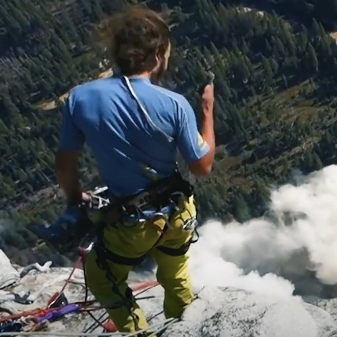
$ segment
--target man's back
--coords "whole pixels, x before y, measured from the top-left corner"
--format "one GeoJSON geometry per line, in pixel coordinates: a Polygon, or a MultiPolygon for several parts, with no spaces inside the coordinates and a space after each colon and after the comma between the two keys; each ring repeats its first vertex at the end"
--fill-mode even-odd
{"type": "Polygon", "coordinates": [[[92,150],[97,162],[101,176],[107,184],[112,195],[120,196],[133,194],[142,190],[152,181],[153,172],[157,174],[157,178],[162,178],[171,175],[176,167],[176,141],[169,142],[169,138],[177,139],[183,123],[187,122],[185,114],[187,109],[191,109],[185,98],[175,93],[151,84],[147,78],[141,77],[130,77],[131,91],[123,77],[111,77],[111,78],[96,80],[77,87],[71,93],[65,110],[78,132],[78,140],[74,135],[74,131],[66,133],[70,123],[65,123],[61,131],[61,144],[68,142],[65,146],[76,150],[84,140],[92,150]],[[132,89],[148,114],[144,113],[133,96],[132,89]],[[71,133],[73,138],[66,136],[71,133]]]}

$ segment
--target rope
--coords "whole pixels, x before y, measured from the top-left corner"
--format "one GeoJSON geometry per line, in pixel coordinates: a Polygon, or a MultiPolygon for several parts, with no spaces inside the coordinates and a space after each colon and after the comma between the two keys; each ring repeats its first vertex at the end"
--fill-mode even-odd
{"type": "MultiPolygon", "coordinates": [[[[134,297],[130,288],[128,288],[131,292],[130,297],[127,298],[128,294],[123,295],[117,285],[116,279],[111,270],[107,260],[105,253],[106,249],[103,243],[104,241],[103,236],[104,238],[103,230],[104,232],[104,223],[101,223],[98,227],[97,231],[97,235],[98,245],[94,247],[96,255],[96,263],[99,268],[105,272],[106,277],[111,283],[111,289],[120,299],[121,304],[118,305],[119,307],[124,306],[128,311],[132,319],[136,330],[139,330],[138,321],[138,317],[134,313],[133,304],[134,306],[134,297]]],[[[110,304],[109,307],[112,308],[112,304],[110,304]]]]}
{"type": "Polygon", "coordinates": [[[132,290],[135,291],[142,291],[138,293],[134,296],[137,296],[143,293],[148,290],[153,288],[159,285],[158,281],[148,281],[136,286],[132,287],[132,290]]]}
{"type": "MultiPolygon", "coordinates": [[[[92,332],[97,328],[102,325],[104,326],[104,323],[109,320],[109,317],[107,312],[105,310],[105,312],[101,314],[97,319],[95,316],[93,323],[83,331],[85,333],[92,332]]],[[[105,330],[107,329],[105,328],[104,328],[105,330]]]]}
{"type": "MultiPolygon", "coordinates": [[[[98,319],[90,312],[100,310],[107,308],[104,306],[97,306],[91,305],[96,301],[88,301],[88,290],[85,269],[85,265],[84,261],[85,255],[86,250],[80,250],[80,256],[74,264],[73,268],[64,284],[59,292],[55,293],[51,298],[48,303],[47,308],[38,308],[21,312],[19,313],[8,315],[0,318],[0,323],[10,321],[14,321],[20,319],[24,317],[45,315],[50,312],[61,309],[61,307],[50,308],[51,305],[56,302],[59,297],[63,294],[68,284],[71,283],[71,278],[76,270],[80,266],[81,262],[83,266],[85,289],[85,297],[84,301],[74,303],[79,305],[82,307],[79,309],[82,313],[84,311],[88,313],[94,321],[94,323],[82,333],[76,334],[81,336],[86,334],[88,330],[95,329],[100,326],[106,331],[106,325],[104,325],[104,321],[109,321],[109,317],[103,318],[106,314],[102,314],[98,319]]],[[[138,297],[142,294],[148,290],[155,287],[160,284],[156,281],[148,281],[141,284],[132,287],[132,292],[137,291],[139,292],[133,296],[139,300],[145,299],[153,297],[138,297]]],[[[110,320],[113,326],[114,325],[112,320],[110,320]]]]}
{"type": "Polygon", "coordinates": [[[51,311],[57,310],[60,308],[45,309],[39,308],[34,309],[25,311],[19,313],[6,316],[2,317],[0,317],[0,323],[2,323],[11,320],[17,320],[23,317],[34,316],[42,314],[46,314],[51,311]]]}
{"type": "Polygon", "coordinates": [[[136,336],[141,333],[147,332],[151,332],[153,328],[158,328],[152,332],[157,333],[158,333],[164,330],[169,326],[178,321],[178,318],[171,318],[159,323],[151,326],[145,329],[140,330],[130,333],[117,332],[109,333],[102,332],[100,333],[87,333],[57,332],[21,332],[17,333],[13,332],[8,332],[0,333],[0,336],[11,336],[15,335],[26,336],[67,336],[72,337],[72,336],[76,337],[83,336],[91,337],[106,336],[117,336],[132,337],[136,336]]]}
{"type": "MultiPolygon", "coordinates": [[[[64,292],[68,284],[71,283],[71,279],[76,269],[82,264],[83,268],[85,295],[84,301],[75,303],[81,306],[79,310],[87,312],[95,322],[83,332],[80,333],[36,332],[37,328],[42,325],[38,323],[32,325],[30,331],[25,331],[15,334],[15,332],[0,332],[0,336],[12,336],[16,335],[27,336],[45,336],[49,335],[58,336],[119,336],[124,336],[128,337],[137,336],[142,333],[150,331],[152,332],[158,333],[165,330],[168,324],[173,324],[177,319],[169,319],[157,324],[141,330],[138,330],[138,323],[133,315],[131,307],[130,313],[135,322],[136,332],[132,333],[121,333],[116,331],[110,332],[103,332],[99,333],[87,332],[90,330],[92,331],[100,326],[105,330],[102,331],[107,331],[107,325],[110,321],[112,326],[114,326],[113,322],[105,312],[97,319],[90,311],[106,309],[106,306],[93,306],[94,301],[88,301],[88,291],[85,266],[85,253],[91,249],[91,247],[88,249],[84,249],[80,248],[79,252],[80,256],[75,263],[68,277],[64,283],[60,291],[54,294],[49,300],[46,308],[38,308],[21,312],[3,317],[0,316],[0,323],[19,320],[26,317],[29,319],[39,316],[43,316],[53,311],[60,310],[63,306],[50,308],[60,297],[64,292]],[[103,323],[107,321],[106,325],[103,323]]],[[[152,298],[155,296],[141,297],[138,296],[160,284],[156,281],[148,281],[135,286],[130,289],[132,293],[138,291],[138,293],[132,296],[133,300],[139,300],[148,298],[152,298]]],[[[109,280],[112,282],[113,290],[120,292],[114,281],[114,278],[105,260],[102,266],[106,273],[109,280]]],[[[119,292],[119,296],[123,299],[123,297],[119,292]]]]}
{"type": "Polygon", "coordinates": [[[59,293],[59,296],[64,293],[64,291],[71,279],[76,269],[80,269],[79,268],[82,262],[83,257],[81,254],[75,263],[70,274],[69,275],[67,279],[64,283],[64,284],[59,293]]]}
{"type": "MultiPolygon", "coordinates": [[[[83,267],[83,271],[85,287],[85,295],[84,302],[87,303],[88,295],[88,291],[87,280],[85,262],[85,255],[86,251],[84,250],[80,250],[82,266],[83,267]]],[[[104,329],[105,328],[103,324],[108,318],[101,322],[101,320],[104,315],[104,314],[97,319],[88,309],[87,311],[88,315],[92,318],[94,322],[92,325],[93,326],[96,328],[100,326],[104,329]]],[[[91,327],[88,328],[91,329],[91,327]]]]}
{"type": "Polygon", "coordinates": [[[64,293],[64,291],[75,271],[80,265],[82,261],[82,256],[80,256],[73,266],[72,270],[60,291],[52,296],[46,308],[37,308],[5,316],[0,316],[0,323],[2,323],[11,320],[17,320],[23,317],[45,315],[50,312],[53,311],[60,309],[60,307],[58,307],[50,308],[51,305],[56,302],[59,297],[64,293]]]}

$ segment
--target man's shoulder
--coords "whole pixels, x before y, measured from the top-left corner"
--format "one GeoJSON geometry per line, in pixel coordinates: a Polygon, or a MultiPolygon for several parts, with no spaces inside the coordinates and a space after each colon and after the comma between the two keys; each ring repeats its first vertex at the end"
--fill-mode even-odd
{"type": "Polygon", "coordinates": [[[87,96],[87,94],[94,92],[101,91],[105,91],[109,87],[117,85],[117,84],[116,80],[112,77],[108,77],[110,78],[103,78],[90,81],[76,86],[72,89],[71,88],[70,94],[73,98],[78,99],[80,99],[87,96]]]}
{"type": "Polygon", "coordinates": [[[151,87],[153,91],[158,93],[157,97],[161,99],[165,99],[174,103],[185,109],[189,104],[188,100],[182,95],[176,92],[163,87],[158,85],[150,84],[151,87]]]}

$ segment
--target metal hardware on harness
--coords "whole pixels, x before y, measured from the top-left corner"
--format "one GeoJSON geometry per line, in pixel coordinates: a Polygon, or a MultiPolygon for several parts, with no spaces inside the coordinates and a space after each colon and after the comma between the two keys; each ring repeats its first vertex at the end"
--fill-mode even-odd
{"type": "MultiPolygon", "coordinates": [[[[113,210],[114,207],[120,210],[119,211],[121,216],[129,216],[136,217],[137,219],[136,223],[144,223],[150,218],[161,216],[162,218],[167,216],[163,210],[167,207],[173,206],[176,211],[180,210],[177,203],[182,196],[190,197],[193,193],[193,187],[188,182],[183,179],[177,170],[173,175],[156,182],[149,186],[147,190],[143,191],[138,194],[119,201],[116,206],[110,205],[113,210]],[[150,210],[151,216],[145,213],[150,210]]],[[[111,213],[108,209],[107,214],[111,213]]]]}
{"type": "Polygon", "coordinates": [[[95,223],[99,220],[100,214],[100,210],[110,205],[110,201],[95,194],[97,193],[96,191],[92,193],[89,193],[90,197],[90,200],[86,202],[81,203],[80,207],[83,207],[86,211],[88,218],[94,223],[95,223]]]}
{"type": "Polygon", "coordinates": [[[94,194],[95,193],[89,193],[90,199],[91,200],[82,202],[80,206],[84,207],[88,210],[99,210],[109,205],[110,203],[111,202],[107,199],[106,199],[94,194]]]}
{"type": "Polygon", "coordinates": [[[195,230],[198,224],[198,222],[196,218],[194,217],[188,220],[184,223],[183,228],[186,231],[190,231],[195,230]]]}
{"type": "Polygon", "coordinates": [[[136,207],[140,208],[148,205],[150,201],[151,196],[149,192],[147,191],[143,191],[145,192],[142,192],[137,196],[131,200],[130,201],[126,201],[123,205],[124,210],[127,210],[128,207],[136,207]]]}

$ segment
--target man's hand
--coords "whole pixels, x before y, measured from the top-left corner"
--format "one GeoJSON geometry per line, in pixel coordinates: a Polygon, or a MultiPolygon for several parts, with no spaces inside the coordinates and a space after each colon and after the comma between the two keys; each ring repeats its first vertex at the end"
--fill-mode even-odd
{"type": "Polygon", "coordinates": [[[212,167],[214,159],[215,148],[214,129],[214,121],[213,117],[214,103],[214,89],[213,80],[212,80],[204,87],[202,95],[202,129],[200,137],[200,142],[206,142],[210,148],[210,151],[202,158],[198,161],[193,164],[195,165],[190,165],[190,169],[193,174],[201,176],[205,175],[211,172],[212,167]]]}
{"type": "Polygon", "coordinates": [[[202,98],[202,110],[204,117],[213,117],[214,103],[214,86],[213,84],[210,84],[206,85],[203,91],[202,98]]]}
{"type": "Polygon", "coordinates": [[[75,194],[71,196],[68,197],[67,204],[69,206],[74,206],[79,205],[83,203],[89,202],[93,199],[92,198],[89,193],[79,191],[75,194]]]}
{"type": "Polygon", "coordinates": [[[91,194],[85,193],[87,192],[82,192],[81,199],[82,201],[86,202],[91,200],[92,199],[90,195],[91,194]]]}
{"type": "Polygon", "coordinates": [[[90,194],[86,192],[81,192],[81,194],[79,196],[79,201],[78,201],[79,203],[88,202],[92,200],[92,198],[90,194]]]}

